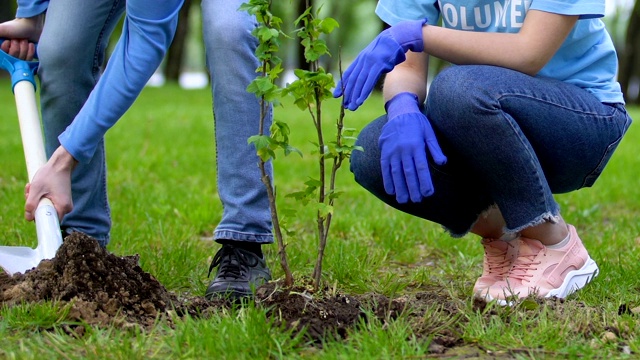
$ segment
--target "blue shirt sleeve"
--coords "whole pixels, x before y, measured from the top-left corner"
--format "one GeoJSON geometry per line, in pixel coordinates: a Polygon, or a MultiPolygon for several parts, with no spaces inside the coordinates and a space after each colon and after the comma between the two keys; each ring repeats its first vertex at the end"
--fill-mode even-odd
{"type": "Polygon", "coordinates": [[[49,0],[18,0],[17,2],[18,6],[16,14],[16,17],[21,18],[27,18],[35,16],[45,12],[48,7],[49,0]]]}
{"type": "Polygon", "coordinates": [[[418,20],[423,19],[426,17],[429,24],[437,24],[440,16],[437,0],[403,0],[399,1],[395,0],[379,0],[375,12],[381,20],[392,26],[402,21],[411,20],[418,20]]]}
{"type": "Polygon", "coordinates": [[[564,15],[579,15],[579,19],[584,19],[599,18],[605,15],[605,0],[533,0],[531,3],[530,10],[537,10],[564,15]]]}
{"type": "Polygon", "coordinates": [[[105,71],[84,105],[72,123],[58,138],[63,147],[79,162],[87,162],[92,158],[98,144],[108,130],[115,124],[134,102],[163,59],[175,33],[178,16],[183,0],[166,0],[150,3],[144,0],[128,0],[122,34],[110,58],[105,71]]]}

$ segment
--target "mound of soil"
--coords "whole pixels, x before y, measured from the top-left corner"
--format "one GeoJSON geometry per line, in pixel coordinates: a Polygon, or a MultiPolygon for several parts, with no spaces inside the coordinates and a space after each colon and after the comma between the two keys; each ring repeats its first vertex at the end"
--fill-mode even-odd
{"type": "MultiPolygon", "coordinates": [[[[66,238],[54,259],[42,261],[37,268],[11,276],[0,271],[0,306],[9,306],[25,302],[56,301],[68,308],[68,320],[90,325],[105,326],[150,328],[160,318],[172,324],[175,319],[186,314],[196,317],[206,316],[212,309],[234,306],[229,301],[222,299],[210,301],[200,297],[179,296],[169,291],[151,275],[142,270],[138,263],[138,256],[117,256],[100,247],[94,239],[82,233],[74,233],[66,238]]],[[[302,286],[296,289],[284,288],[275,281],[258,288],[255,298],[256,305],[265,307],[276,323],[293,330],[296,335],[302,331],[307,340],[320,345],[324,337],[347,338],[349,330],[362,321],[377,321],[387,322],[408,311],[416,321],[416,329],[427,338],[433,337],[431,352],[441,353],[450,347],[460,345],[460,337],[450,330],[442,331],[439,323],[427,324],[424,320],[426,312],[442,312],[454,314],[459,310],[457,301],[435,292],[419,294],[412,298],[389,299],[383,296],[373,294],[354,296],[327,291],[316,293],[302,286]]],[[[84,327],[79,325],[69,329],[76,335],[84,333],[84,327]]]]}
{"type": "Polygon", "coordinates": [[[10,305],[22,302],[32,302],[53,300],[70,304],[69,317],[73,320],[80,320],[90,324],[108,324],[128,322],[148,326],[175,301],[175,296],[167,291],[153,276],[143,271],[138,264],[138,256],[119,257],[107,252],[92,238],[80,232],[67,237],[53,259],[42,261],[37,267],[22,274],[18,273],[11,277],[4,273],[0,277],[0,304],[10,305]]]}

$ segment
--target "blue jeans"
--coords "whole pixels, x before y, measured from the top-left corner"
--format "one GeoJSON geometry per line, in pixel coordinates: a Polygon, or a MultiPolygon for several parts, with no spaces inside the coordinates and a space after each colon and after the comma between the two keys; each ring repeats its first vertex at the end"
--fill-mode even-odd
{"type": "MultiPolygon", "coordinates": [[[[43,32],[38,45],[39,65],[38,75],[41,83],[41,106],[46,152],[49,157],[60,144],[57,137],[73,120],[85,102],[100,76],[110,35],[124,11],[125,0],[51,0],[47,12],[43,32]]],[[[72,175],[72,192],[74,209],[61,220],[61,228],[68,233],[78,231],[85,233],[97,239],[103,247],[108,243],[111,225],[110,209],[107,196],[106,171],[104,141],[101,141],[92,160],[87,163],[78,164],[72,175]]]]}
{"type": "MultiPolygon", "coordinates": [[[[223,205],[222,219],[214,231],[214,239],[219,240],[225,239],[267,244],[273,242],[271,215],[266,188],[262,181],[258,165],[259,161],[254,145],[246,143],[248,138],[259,133],[260,103],[254,94],[247,92],[247,87],[257,75],[256,70],[260,64],[254,53],[259,41],[250,33],[257,25],[256,19],[244,11],[237,10],[246,0],[203,0],[201,5],[203,16],[203,31],[206,53],[206,60],[211,79],[215,128],[218,193],[223,205]]],[[[272,119],[272,109],[269,105],[264,124],[264,133],[268,135],[272,119]]],[[[273,181],[272,165],[270,161],[266,165],[267,172],[273,181]]]]}
{"type": "Polygon", "coordinates": [[[553,197],[553,193],[564,193],[593,185],[615,150],[631,122],[623,104],[603,104],[592,94],[576,86],[555,80],[538,78],[500,67],[476,65],[472,66],[453,66],[438,74],[430,87],[425,110],[448,162],[441,166],[430,163],[430,170],[435,190],[435,194],[417,203],[398,204],[393,196],[385,193],[381,174],[378,141],[386,116],[378,118],[365,127],[360,134],[357,144],[365,148],[363,152],[353,152],[351,159],[351,169],[357,182],[387,204],[402,211],[440,224],[455,237],[464,236],[473,226],[482,212],[492,206],[497,205],[506,221],[505,233],[513,233],[546,221],[555,221],[559,215],[559,207],[553,197]]]}
{"type": "MultiPolygon", "coordinates": [[[[216,136],[218,189],[224,208],[222,219],[214,234],[214,238],[266,243],[273,242],[269,205],[265,187],[261,181],[254,146],[247,144],[248,137],[259,132],[260,105],[254,94],[247,93],[246,88],[256,75],[255,71],[259,64],[254,54],[258,42],[250,33],[258,23],[246,13],[236,10],[244,1],[202,0],[204,38],[207,55],[207,64],[211,74],[216,136]]],[[[47,153],[49,157],[59,145],[57,137],[71,123],[100,77],[108,40],[125,9],[125,0],[51,0],[46,16],[45,25],[39,45],[42,115],[47,153]]],[[[94,237],[105,247],[109,241],[111,222],[107,191],[104,141],[100,143],[92,160],[88,163],[78,165],[72,174],[73,211],[62,218],[61,227],[65,232],[79,231],[94,237]]],[[[272,111],[269,107],[265,124],[267,134],[272,118],[272,111]]],[[[272,164],[267,163],[268,173],[272,176],[272,164]]]]}

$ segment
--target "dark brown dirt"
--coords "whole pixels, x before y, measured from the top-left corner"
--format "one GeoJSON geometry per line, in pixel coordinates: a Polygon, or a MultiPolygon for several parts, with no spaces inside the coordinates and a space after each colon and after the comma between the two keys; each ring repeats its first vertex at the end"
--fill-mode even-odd
{"type": "MultiPolygon", "coordinates": [[[[120,328],[138,327],[149,330],[157,321],[165,321],[170,325],[178,318],[188,314],[194,317],[205,317],[215,309],[235,305],[223,299],[211,301],[195,296],[180,296],[168,291],[151,275],[142,270],[138,263],[138,256],[117,256],[100,247],[95,240],[81,233],[75,233],[66,238],[54,259],[42,261],[37,267],[22,274],[8,275],[0,270],[0,307],[26,302],[56,301],[68,308],[67,322],[82,324],[64,327],[73,336],[82,336],[86,326],[112,326],[120,328]]],[[[460,321],[454,321],[467,305],[446,295],[442,290],[434,289],[395,299],[376,294],[348,295],[327,289],[314,293],[311,286],[298,285],[292,288],[284,288],[276,281],[258,288],[255,298],[256,306],[263,306],[276,324],[291,329],[294,335],[302,333],[306,340],[320,347],[325,338],[346,339],[350,331],[363,323],[375,321],[385,324],[403,314],[410,322],[416,337],[430,342],[429,352],[435,355],[481,358],[488,353],[470,344],[464,344],[461,336],[460,321]]],[[[482,312],[486,304],[479,302],[473,306],[482,312]]]]}
{"type": "Polygon", "coordinates": [[[68,320],[82,322],[89,325],[122,326],[140,326],[144,328],[152,326],[158,317],[163,317],[169,313],[181,315],[198,312],[216,304],[199,299],[180,299],[174,294],[168,291],[151,275],[143,271],[138,264],[138,256],[117,256],[100,247],[94,239],[82,233],[74,233],[66,238],[54,259],[42,261],[37,267],[22,274],[18,273],[10,276],[0,270],[0,305],[11,305],[24,302],[57,301],[70,307],[68,320]]]}

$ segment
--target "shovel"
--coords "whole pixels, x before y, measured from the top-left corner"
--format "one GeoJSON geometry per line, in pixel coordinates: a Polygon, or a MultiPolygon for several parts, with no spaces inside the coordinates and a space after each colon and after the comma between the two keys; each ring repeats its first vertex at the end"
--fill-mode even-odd
{"type": "MultiPolygon", "coordinates": [[[[0,50],[0,68],[6,70],[11,74],[12,88],[16,102],[21,134],[29,181],[30,183],[37,170],[47,162],[38,109],[36,101],[36,85],[34,74],[38,64],[38,61],[26,61],[15,58],[0,50]]],[[[44,197],[39,203],[35,213],[35,221],[38,244],[35,249],[22,246],[0,246],[0,266],[11,275],[18,272],[23,273],[37,266],[43,259],[52,259],[63,242],[57,213],[51,201],[44,197]]],[[[4,40],[0,38],[0,43],[4,40]]]]}

